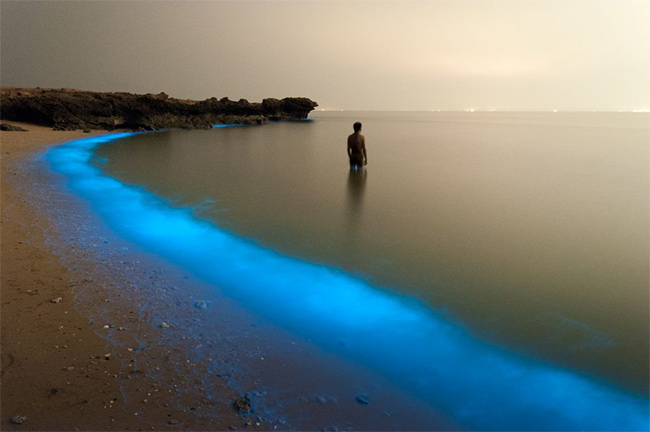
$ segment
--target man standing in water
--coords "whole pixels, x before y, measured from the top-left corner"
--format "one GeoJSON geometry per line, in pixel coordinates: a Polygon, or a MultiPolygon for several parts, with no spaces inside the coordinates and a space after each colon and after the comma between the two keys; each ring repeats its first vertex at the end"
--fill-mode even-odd
{"type": "Polygon", "coordinates": [[[360,134],[362,125],[359,121],[353,124],[354,133],[349,136],[347,142],[347,152],[349,157],[351,169],[357,169],[362,168],[368,163],[364,136],[360,134]]]}

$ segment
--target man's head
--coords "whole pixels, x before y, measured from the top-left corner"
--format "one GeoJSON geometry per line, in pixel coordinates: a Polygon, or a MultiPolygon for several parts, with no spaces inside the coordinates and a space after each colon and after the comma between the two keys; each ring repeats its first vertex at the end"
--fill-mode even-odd
{"type": "Polygon", "coordinates": [[[355,132],[359,132],[360,131],[362,127],[362,123],[360,122],[355,122],[353,126],[353,128],[355,132]]]}

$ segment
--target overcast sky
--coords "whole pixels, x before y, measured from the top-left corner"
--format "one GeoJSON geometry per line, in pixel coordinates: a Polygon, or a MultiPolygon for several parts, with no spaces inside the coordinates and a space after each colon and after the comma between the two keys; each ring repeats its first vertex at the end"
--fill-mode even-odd
{"type": "Polygon", "coordinates": [[[165,92],[175,97],[199,99],[215,96],[258,101],[266,97],[307,96],[315,100],[325,109],[411,110],[452,109],[650,109],[650,0],[536,0],[326,1],[162,1],[1,1],[0,79],[3,86],[66,87],[100,91],[165,92]]]}

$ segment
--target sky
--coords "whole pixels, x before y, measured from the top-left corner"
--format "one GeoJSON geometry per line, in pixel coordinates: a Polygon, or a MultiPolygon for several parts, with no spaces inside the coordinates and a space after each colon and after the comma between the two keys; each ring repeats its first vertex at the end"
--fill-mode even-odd
{"type": "Polygon", "coordinates": [[[56,88],[63,87],[97,91],[164,92],[173,97],[199,99],[213,97],[259,101],[267,97],[305,96],[317,101],[322,109],[366,110],[453,110],[476,109],[517,110],[631,110],[650,109],[650,0],[558,0],[297,1],[0,1],[0,82],[3,86],[56,88]]]}

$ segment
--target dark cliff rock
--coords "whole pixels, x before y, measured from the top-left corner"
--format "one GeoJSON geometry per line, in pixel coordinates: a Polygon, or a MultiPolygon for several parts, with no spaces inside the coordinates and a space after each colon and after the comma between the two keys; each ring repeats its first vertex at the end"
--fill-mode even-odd
{"type": "Polygon", "coordinates": [[[0,95],[0,118],[52,127],[56,130],[121,129],[146,130],[177,128],[209,128],[215,124],[261,124],[273,120],[299,120],[307,118],[308,115],[318,104],[307,98],[264,99],[261,103],[252,103],[244,99],[232,101],[227,98],[211,98],[201,101],[184,100],[171,98],[165,93],[143,95],[126,93],[103,93],[66,89],[34,89],[2,88],[0,95]]]}
{"type": "Polygon", "coordinates": [[[20,131],[25,132],[29,130],[27,130],[21,127],[4,123],[0,123],[0,130],[3,131],[20,131]]]}

